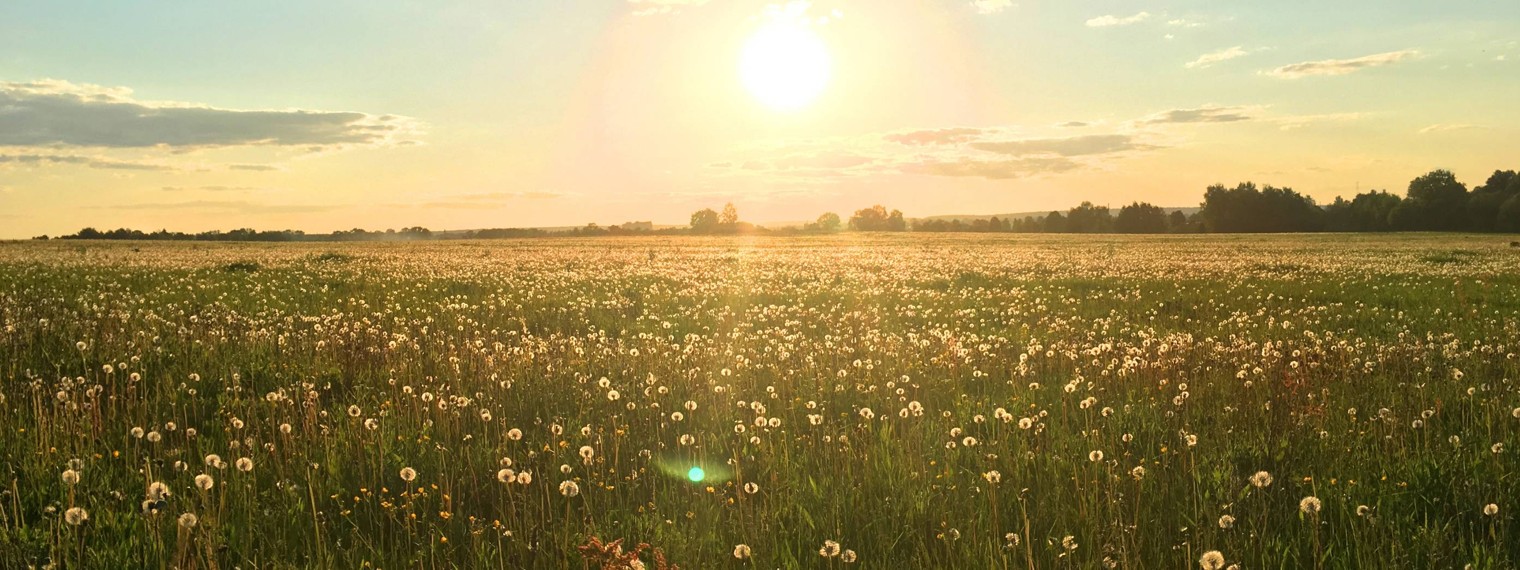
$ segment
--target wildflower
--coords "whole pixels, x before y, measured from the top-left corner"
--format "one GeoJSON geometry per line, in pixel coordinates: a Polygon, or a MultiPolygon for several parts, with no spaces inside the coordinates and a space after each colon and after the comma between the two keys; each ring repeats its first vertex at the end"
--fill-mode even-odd
{"type": "Polygon", "coordinates": [[[1225,564],[1225,559],[1220,551],[1215,550],[1204,553],[1199,561],[1201,567],[1205,570],[1221,570],[1225,564]]]}
{"type": "Polygon", "coordinates": [[[1146,469],[1142,466],[1137,466],[1130,471],[1131,475],[1135,480],[1139,481],[1144,477],[1146,473],[1146,469]]]}
{"type": "Polygon", "coordinates": [[[1021,429],[1026,430],[1030,429],[1033,425],[1033,419],[1025,417],[1018,420],[1018,427],[1021,429]]]}
{"type": "Polygon", "coordinates": [[[1079,546],[1072,535],[1068,535],[1062,538],[1062,545],[1064,549],[1068,551],[1072,551],[1076,550],[1079,546]]]}
{"type": "Polygon", "coordinates": [[[1493,516],[1497,515],[1499,511],[1499,507],[1495,504],[1491,504],[1486,505],[1483,509],[1483,514],[1489,516],[1493,516]]]}
{"type": "Polygon", "coordinates": [[[361,415],[362,411],[359,406],[355,405],[350,405],[347,409],[347,414],[351,417],[357,418],[361,415]]]}
{"type": "Polygon", "coordinates": [[[620,394],[616,389],[608,391],[606,396],[609,401],[616,401],[620,398],[620,394]]]}
{"type": "Polygon", "coordinates": [[[737,559],[747,559],[752,555],[751,548],[745,544],[736,544],[733,550],[733,556],[737,559]]]}
{"type": "Polygon", "coordinates": [[[1366,505],[1359,505],[1356,509],[1356,514],[1361,517],[1365,517],[1369,514],[1371,509],[1366,505]]]}
{"type": "Polygon", "coordinates": [[[756,494],[760,490],[759,485],[753,482],[749,482],[744,485],[744,491],[748,494],[756,494]]]}
{"type": "Polygon", "coordinates": [[[517,482],[522,485],[526,485],[531,484],[533,478],[532,473],[528,471],[525,471],[517,474],[517,482]]]}
{"type": "Polygon", "coordinates": [[[235,463],[236,468],[240,471],[245,473],[250,471],[254,468],[254,464],[251,458],[247,457],[243,457],[238,459],[235,463]]]}
{"type": "Polygon", "coordinates": [[[1088,457],[1090,461],[1095,462],[1099,462],[1103,460],[1104,456],[1103,452],[1099,450],[1094,450],[1089,453],[1088,457]]]}
{"type": "Polygon", "coordinates": [[[512,428],[507,432],[507,436],[509,440],[515,441],[519,441],[523,438],[523,433],[521,429],[516,428],[512,428]]]}
{"type": "Polygon", "coordinates": [[[365,420],[363,424],[365,428],[371,431],[378,429],[379,423],[377,419],[373,418],[369,418],[365,420]]]}
{"type": "Polygon", "coordinates": [[[155,481],[148,486],[147,491],[147,498],[154,501],[158,501],[162,500],[171,494],[167,485],[161,482],[155,481]]]}
{"type": "Polygon", "coordinates": [[[560,483],[559,490],[562,495],[568,497],[573,497],[578,495],[580,491],[578,484],[573,481],[567,480],[560,483]]]}
{"type": "Polygon", "coordinates": [[[66,484],[71,486],[76,484],[79,482],[80,476],[78,472],[72,469],[67,469],[61,473],[61,480],[66,484]]]}
{"type": "Polygon", "coordinates": [[[999,471],[992,470],[983,474],[983,478],[989,482],[989,483],[996,484],[1000,483],[1001,479],[1001,475],[999,471]]]}
{"type": "Polygon", "coordinates": [[[405,467],[400,470],[400,476],[402,480],[409,483],[415,480],[417,473],[412,467],[405,467]]]}
{"type": "Polygon", "coordinates": [[[208,474],[202,473],[204,474],[197,475],[194,479],[194,483],[197,488],[204,492],[208,491],[213,488],[215,483],[213,478],[208,474]]]}
{"type": "Polygon", "coordinates": [[[839,556],[841,548],[838,542],[831,540],[826,540],[819,552],[821,556],[828,558],[839,556]]]}
{"type": "Polygon", "coordinates": [[[218,454],[209,454],[204,459],[204,464],[209,467],[220,469],[224,469],[226,465],[223,459],[218,454]]]}
{"type": "Polygon", "coordinates": [[[859,415],[866,420],[870,420],[874,418],[874,412],[870,408],[862,407],[859,412],[859,415]]]}
{"type": "Polygon", "coordinates": [[[1304,514],[1317,515],[1322,506],[1320,499],[1313,496],[1306,496],[1300,501],[1299,508],[1304,514]]]}
{"type": "Polygon", "coordinates": [[[1271,485],[1273,481],[1272,475],[1266,471],[1259,471],[1252,475],[1249,480],[1251,484],[1257,488],[1265,488],[1271,485]]]}
{"type": "Polygon", "coordinates": [[[591,464],[594,454],[594,449],[589,446],[583,446],[579,449],[578,454],[586,464],[591,464]]]}
{"type": "Polygon", "coordinates": [[[843,550],[841,557],[841,561],[845,563],[853,563],[857,561],[857,556],[856,552],[850,549],[843,550]]]}
{"type": "Polygon", "coordinates": [[[1228,529],[1232,528],[1236,518],[1228,514],[1223,514],[1218,520],[1218,526],[1222,529],[1228,529]]]}
{"type": "Polygon", "coordinates": [[[76,506],[68,509],[65,513],[64,517],[66,522],[70,525],[75,526],[79,526],[89,518],[88,512],[84,509],[76,506]]]}
{"type": "Polygon", "coordinates": [[[509,468],[504,468],[498,471],[497,476],[498,481],[502,483],[510,483],[514,481],[516,477],[514,471],[509,468]]]}
{"type": "Polygon", "coordinates": [[[198,524],[198,517],[192,513],[184,513],[178,517],[177,524],[184,529],[192,529],[198,524]]]}

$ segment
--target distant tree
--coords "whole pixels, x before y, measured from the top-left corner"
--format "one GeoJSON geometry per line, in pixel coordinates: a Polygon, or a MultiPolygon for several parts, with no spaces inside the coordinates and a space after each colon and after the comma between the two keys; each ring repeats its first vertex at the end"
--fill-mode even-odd
{"type": "Polygon", "coordinates": [[[888,213],[884,207],[879,204],[869,208],[857,210],[848,222],[849,228],[856,231],[883,231],[887,229],[888,213]]]}
{"type": "Polygon", "coordinates": [[[1432,231],[1457,231],[1463,229],[1467,216],[1466,204],[1468,196],[1467,187],[1460,183],[1449,170],[1436,170],[1411,180],[1406,200],[1402,205],[1408,210],[1400,217],[1401,229],[1432,231]]]}
{"type": "Polygon", "coordinates": [[[712,233],[716,230],[719,224],[719,214],[715,211],[709,208],[705,208],[692,214],[690,221],[690,226],[693,232],[701,234],[712,233]]]}
{"type": "Polygon", "coordinates": [[[1165,233],[1168,228],[1167,218],[1162,208],[1147,203],[1135,202],[1127,206],[1122,207],[1118,215],[1113,222],[1114,231],[1121,233],[1165,233]]]}
{"type": "Polygon", "coordinates": [[[1515,195],[1520,195],[1520,176],[1514,171],[1495,171],[1483,185],[1473,189],[1467,200],[1466,209],[1466,230],[1484,232],[1500,231],[1501,220],[1499,214],[1505,202],[1515,195]]]}
{"type": "Polygon", "coordinates": [[[1277,188],[1269,185],[1259,189],[1255,184],[1247,182],[1239,184],[1233,189],[1217,184],[1209,187],[1206,192],[1201,215],[1205,231],[1229,233],[1295,232],[1317,231],[1322,228],[1322,212],[1310,197],[1301,195],[1289,188],[1277,188]]]}
{"type": "Polygon", "coordinates": [[[1043,231],[1047,233],[1062,233],[1067,231],[1067,221],[1064,215],[1059,212],[1052,211],[1044,218],[1043,231]]]}
{"type": "Polygon", "coordinates": [[[1351,202],[1337,196],[1335,201],[1324,208],[1324,228],[1329,231],[1342,232],[1385,232],[1394,229],[1389,220],[1392,213],[1403,201],[1399,196],[1382,191],[1372,191],[1356,195],[1351,202]]]}
{"type": "Polygon", "coordinates": [[[818,230],[825,232],[837,232],[842,228],[843,224],[839,215],[832,212],[821,214],[815,223],[818,230]]]}
{"type": "Polygon", "coordinates": [[[898,232],[907,231],[908,225],[901,211],[893,209],[887,217],[885,230],[888,231],[898,232]]]}
{"type": "Polygon", "coordinates": [[[1072,233],[1107,233],[1113,230],[1113,220],[1107,206],[1097,206],[1089,202],[1084,201],[1078,206],[1068,211],[1066,218],[1066,231],[1072,233]]]}
{"type": "Polygon", "coordinates": [[[1497,231],[1515,233],[1520,231],[1520,192],[1517,192],[1507,200],[1499,209],[1497,222],[1495,227],[1497,231]]]}
{"type": "Polygon", "coordinates": [[[725,226],[732,226],[738,224],[739,220],[739,216],[736,208],[733,203],[730,202],[725,205],[719,217],[718,223],[725,226]]]}
{"type": "Polygon", "coordinates": [[[1174,210],[1167,218],[1168,231],[1172,233],[1185,233],[1189,231],[1188,217],[1180,210],[1174,210]]]}

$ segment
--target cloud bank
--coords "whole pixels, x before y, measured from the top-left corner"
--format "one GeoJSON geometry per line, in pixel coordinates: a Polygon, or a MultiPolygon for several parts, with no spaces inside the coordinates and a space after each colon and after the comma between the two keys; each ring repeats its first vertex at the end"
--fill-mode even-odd
{"type": "Polygon", "coordinates": [[[1268,75],[1285,79],[1294,79],[1311,76],[1334,76],[1347,74],[1364,69],[1389,65],[1415,58],[1419,55],[1419,51],[1410,49],[1370,55],[1351,59],[1334,59],[1304,62],[1287,65],[1271,70],[1268,75]]]}
{"type": "Polygon", "coordinates": [[[397,143],[416,129],[413,120],[392,115],[374,115],[357,112],[332,112],[305,110],[234,110],[187,103],[136,101],[128,89],[79,84],[54,79],[23,83],[0,82],[0,146],[62,146],[112,148],[173,147],[214,147],[264,145],[319,147],[380,146],[397,143]]]}

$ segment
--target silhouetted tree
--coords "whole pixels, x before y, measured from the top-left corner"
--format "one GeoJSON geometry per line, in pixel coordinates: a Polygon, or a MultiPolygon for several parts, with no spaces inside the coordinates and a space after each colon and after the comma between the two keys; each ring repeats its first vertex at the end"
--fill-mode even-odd
{"type": "Polygon", "coordinates": [[[1311,198],[1299,194],[1291,189],[1268,186],[1258,189],[1252,182],[1240,183],[1233,189],[1217,184],[1207,189],[1201,215],[1205,231],[1228,233],[1280,232],[1297,232],[1316,231],[1321,228],[1321,211],[1311,198]]]}
{"type": "Polygon", "coordinates": [[[719,224],[726,226],[731,226],[735,225],[739,222],[739,218],[736,207],[730,202],[725,205],[719,217],[719,224]]]}
{"type": "Polygon", "coordinates": [[[1466,186],[1460,183],[1449,170],[1436,170],[1411,180],[1406,198],[1396,211],[1405,210],[1393,216],[1399,222],[1395,229],[1434,231],[1457,231],[1463,228],[1467,216],[1466,203],[1468,195],[1466,186]]]}
{"type": "Polygon", "coordinates": [[[1160,207],[1146,203],[1136,202],[1121,208],[1113,223],[1114,230],[1119,233],[1165,233],[1168,229],[1168,223],[1166,215],[1160,207]]]}
{"type": "Polygon", "coordinates": [[[888,213],[884,207],[880,205],[876,205],[872,207],[856,211],[849,221],[849,228],[858,231],[882,231],[886,229],[888,213]]]}
{"type": "Polygon", "coordinates": [[[816,228],[820,231],[827,232],[836,232],[842,229],[843,223],[840,217],[837,213],[829,212],[823,214],[818,217],[815,223],[816,228]]]}
{"type": "Polygon", "coordinates": [[[1052,211],[1044,218],[1044,227],[1043,231],[1049,233],[1061,233],[1067,231],[1067,221],[1064,215],[1059,212],[1052,211]]]}
{"type": "Polygon", "coordinates": [[[1112,217],[1107,206],[1097,206],[1089,202],[1084,201],[1078,206],[1068,211],[1066,218],[1066,231],[1072,233],[1107,233],[1112,231],[1113,227],[1112,217]]]}
{"type": "Polygon", "coordinates": [[[709,208],[705,208],[692,214],[690,221],[691,230],[695,233],[703,234],[712,233],[717,229],[719,222],[719,214],[715,211],[709,208]]]}

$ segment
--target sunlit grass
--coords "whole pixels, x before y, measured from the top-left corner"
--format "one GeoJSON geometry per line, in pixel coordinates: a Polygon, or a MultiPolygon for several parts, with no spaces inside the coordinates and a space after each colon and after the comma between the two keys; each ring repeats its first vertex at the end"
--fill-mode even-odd
{"type": "Polygon", "coordinates": [[[1143,238],[844,236],[812,239],[692,238],[356,245],[2,244],[0,255],[0,566],[125,567],[579,567],[590,537],[652,545],[638,556],[653,568],[654,548],[683,568],[744,567],[988,568],[1199,567],[1211,551],[1244,568],[1437,567],[1511,568],[1520,563],[1519,505],[1520,252],[1468,236],[1143,238]]]}

